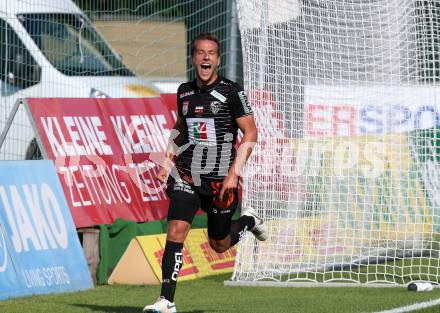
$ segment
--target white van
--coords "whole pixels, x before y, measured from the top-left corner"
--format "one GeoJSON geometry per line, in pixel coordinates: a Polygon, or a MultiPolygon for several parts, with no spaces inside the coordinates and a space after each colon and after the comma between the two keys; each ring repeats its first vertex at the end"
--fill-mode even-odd
{"type": "MultiPolygon", "coordinates": [[[[0,0],[0,67],[1,71],[0,86],[0,132],[4,128],[7,117],[17,99],[28,97],[143,97],[154,96],[169,90],[161,90],[155,86],[154,82],[138,77],[122,63],[120,58],[97,32],[90,21],[76,5],[71,0],[40,0],[36,1],[22,0],[0,0]]],[[[9,158],[22,158],[23,149],[13,148],[19,151],[7,151],[9,158]]],[[[18,135],[25,140],[29,139],[28,134],[22,132],[18,135]]],[[[3,146],[2,153],[11,148],[3,146]]],[[[13,130],[11,136],[17,136],[13,130]]]]}

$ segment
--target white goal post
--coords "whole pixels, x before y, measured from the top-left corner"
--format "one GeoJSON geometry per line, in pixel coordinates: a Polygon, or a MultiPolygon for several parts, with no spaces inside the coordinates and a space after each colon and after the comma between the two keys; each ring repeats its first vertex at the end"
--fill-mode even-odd
{"type": "Polygon", "coordinates": [[[227,284],[236,285],[257,284],[282,286],[308,283],[319,286],[337,286],[342,284],[370,286],[385,285],[404,285],[413,281],[439,282],[440,273],[439,252],[440,226],[440,132],[436,131],[440,124],[440,5],[437,1],[391,0],[237,0],[237,5],[243,52],[245,86],[254,109],[259,131],[259,142],[248,163],[243,190],[243,207],[253,206],[265,219],[269,230],[269,240],[260,243],[249,233],[240,244],[232,278],[227,284]]]}

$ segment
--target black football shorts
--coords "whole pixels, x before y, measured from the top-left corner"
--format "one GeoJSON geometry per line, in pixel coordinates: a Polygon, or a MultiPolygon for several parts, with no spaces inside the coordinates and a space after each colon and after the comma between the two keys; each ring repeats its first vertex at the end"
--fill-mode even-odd
{"type": "Polygon", "coordinates": [[[238,205],[238,191],[236,190],[228,196],[227,201],[222,202],[215,196],[220,194],[222,186],[222,180],[216,180],[202,179],[199,187],[183,179],[178,179],[177,181],[170,177],[168,181],[167,193],[170,199],[170,202],[167,220],[181,220],[186,221],[191,224],[194,218],[196,213],[200,208],[207,213],[208,223],[208,237],[217,240],[225,239],[230,232],[231,220],[238,205]]]}

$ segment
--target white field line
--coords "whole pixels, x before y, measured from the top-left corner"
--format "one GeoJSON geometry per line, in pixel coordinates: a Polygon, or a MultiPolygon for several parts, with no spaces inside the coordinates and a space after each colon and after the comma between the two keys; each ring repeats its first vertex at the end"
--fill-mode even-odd
{"type": "Polygon", "coordinates": [[[425,302],[418,303],[411,305],[401,307],[389,310],[382,311],[373,313],[398,313],[409,312],[438,305],[440,305],[440,299],[435,299],[437,300],[433,300],[425,302]]]}

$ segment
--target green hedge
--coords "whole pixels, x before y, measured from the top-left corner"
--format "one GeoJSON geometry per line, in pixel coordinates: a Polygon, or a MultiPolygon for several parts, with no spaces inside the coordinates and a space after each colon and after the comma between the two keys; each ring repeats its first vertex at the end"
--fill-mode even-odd
{"type": "MultiPolygon", "coordinates": [[[[137,236],[165,233],[167,228],[167,224],[166,220],[148,222],[144,223],[138,223],[133,221],[129,221],[121,219],[117,219],[113,224],[105,225],[98,225],[100,231],[99,246],[100,261],[97,269],[96,276],[98,284],[107,284],[109,277],[125,251],[132,239],[137,236]]],[[[207,227],[207,220],[206,213],[202,215],[197,215],[192,224],[192,228],[203,228],[207,227]]]]}

